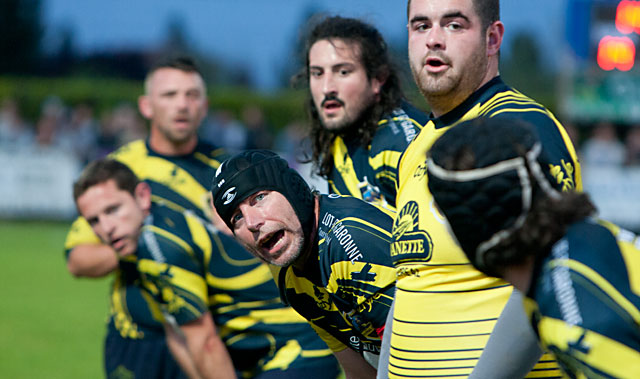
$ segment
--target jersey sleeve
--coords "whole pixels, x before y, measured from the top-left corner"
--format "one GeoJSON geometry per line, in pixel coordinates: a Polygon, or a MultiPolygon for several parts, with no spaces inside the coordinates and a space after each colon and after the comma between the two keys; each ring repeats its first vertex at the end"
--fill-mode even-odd
{"type": "Polygon", "coordinates": [[[67,234],[64,247],[65,251],[65,258],[68,259],[70,252],[74,247],[85,244],[100,244],[101,242],[98,236],[93,231],[91,227],[83,217],[78,217],[72,224],[67,234]]]}
{"type": "Polygon", "coordinates": [[[534,107],[527,112],[520,112],[510,109],[497,112],[494,117],[507,118],[524,120],[535,127],[542,143],[545,160],[549,162],[547,167],[541,168],[555,179],[555,188],[561,191],[582,190],[582,181],[579,163],[575,149],[567,132],[557,119],[547,110],[538,105],[539,109],[534,107]]]}
{"type": "Polygon", "coordinates": [[[312,322],[308,322],[318,335],[327,345],[333,353],[340,352],[348,347],[342,343],[328,332],[322,328],[316,325],[312,322]]]}

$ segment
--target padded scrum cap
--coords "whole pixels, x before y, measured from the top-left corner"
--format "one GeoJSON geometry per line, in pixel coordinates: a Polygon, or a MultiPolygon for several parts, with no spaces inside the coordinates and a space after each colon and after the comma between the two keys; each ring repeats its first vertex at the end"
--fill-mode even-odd
{"type": "Polygon", "coordinates": [[[533,126],[519,120],[481,118],[459,124],[448,131],[432,146],[427,160],[428,186],[437,204],[447,219],[460,245],[472,263],[482,268],[484,253],[521,227],[531,207],[533,193],[538,187],[532,185],[532,179],[550,195],[558,195],[549,183],[550,177],[545,177],[540,166],[546,167],[539,140],[533,126]],[[472,158],[462,165],[471,166],[452,169],[453,162],[460,161],[463,156],[472,158]]]}
{"type": "Polygon", "coordinates": [[[219,167],[214,178],[211,191],[214,205],[218,213],[227,225],[233,230],[231,216],[241,202],[256,192],[263,190],[271,190],[279,192],[290,202],[300,221],[306,238],[310,232],[313,221],[314,211],[314,197],[312,191],[300,174],[288,166],[288,162],[269,150],[249,150],[233,156],[222,163],[219,167]]]}

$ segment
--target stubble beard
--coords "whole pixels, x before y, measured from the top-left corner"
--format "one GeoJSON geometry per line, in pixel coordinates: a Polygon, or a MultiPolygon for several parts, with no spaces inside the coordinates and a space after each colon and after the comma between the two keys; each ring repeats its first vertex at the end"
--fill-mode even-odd
{"type": "Polygon", "coordinates": [[[285,254],[279,258],[284,258],[281,262],[270,262],[268,261],[266,262],[279,267],[286,267],[290,266],[301,256],[302,250],[304,246],[304,237],[300,236],[300,237],[295,238],[295,242],[297,242],[297,246],[295,247],[293,251],[288,254],[285,254]]]}
{"type": "Polygon", "coordinates": [[[485,53],[486,49],[483,45],[481,48],[476,49],[473,55],[469,57],[466,65],[456,72],[451,68],[442,73],[432,74],[425,71],[422,65],[416,68],[414,64],[411,64],[411,69],[414,80],[417,84],[421,93],[431,108],[441,110],[445,110],[445,113],[453,109],[465,100],[474,92],[478,89],[486,73],[488,61],[485,53]]]}

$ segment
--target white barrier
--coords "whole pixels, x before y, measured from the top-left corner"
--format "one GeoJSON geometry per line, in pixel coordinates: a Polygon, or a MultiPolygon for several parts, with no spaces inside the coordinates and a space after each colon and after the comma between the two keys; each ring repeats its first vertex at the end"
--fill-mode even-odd
{"type": "Polygon", "coordinates": [[[72,184],[79,173],[80,167],[74,156],[67,152],[51,149],[43,149],[24,151],[13,151],[9,148],[3,146],[0,150],[0,217],[17,218],[43,218],[66,219],[72,218],[75,214],[75,207],[72,196],[72,184]]]}
{"type": "MultiPolygon", "coordinates": [[[[75,208],[72,196],[72,184],[82,168],[72,155],[63,151],[55,150],[14,151],[6,147],[0,147],[0,217],[19,218],[45,218],[68,219],[75,216],[75,208]]],[[[581,166],[585,191],[589,193],[600,212],[601,217],[629,229],[640,232],[640,168],[595,167],[581,166]]],[[[308,165],[298,165],[297,168],[310,184],[323,193],[327,190],[326,181],[317,177],[311,177],[308,165]]]]}
{"type": "Polygon", "coordinates": [[[589,193],[593,201],[599,209],[599,216],[604,219],[615,223],[623,227],[636,231],[640,231],[640,167],[629,168],[607,167],[590,167],[582,165],[582,171],[584,190],[589,193]]]}

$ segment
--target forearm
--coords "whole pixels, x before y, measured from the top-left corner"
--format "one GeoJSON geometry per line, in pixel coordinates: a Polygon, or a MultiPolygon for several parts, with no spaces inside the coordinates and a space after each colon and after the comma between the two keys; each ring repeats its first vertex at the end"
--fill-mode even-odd
{"type": "Polygon", "coordinates": [[[525,313],[522,302],[522,294],[514,289],[512,294],[499,318],[479,360],[469,379],[483,379],[487,378],[498,379],[523,378],[533,367],[540,358],[543,352],[538,343],[537,339],[525,313]]]}
{"type": "Polygon", "coordinates": [[[232,362],[225,345],[217,334],[210,314],[206,313],[199,319],[190,323],[181,326],[181,329],[185,336],[187,346],[193,360],[202,378],[209,379],[227,379],[236,377],[234,368],[232,362]]]}
{"type": "Polygon", "coordinates": [[[189,379],[202,379],[187,346],[183,335],[179,334],[169,325],[165,324],[166,342],[175,360],[180,366],[189,379]]]}
{"type": "Polygon", "coordinates": [[[110,246],[102,244],[86,244],[75,246],[70,253],[67,262],[67,268],[70,273],[76,277],[102,277],[109,274],[118,267],[118,257],[115,251],[110,246]]]}
{"type": "Polygon", "coordinates": [[[345,372],[346,379],[371,379],[376,378],[376,371],[360,354],[349,348],[347,348],[339,352],[335,352],[334,354],[345,372]]]}

